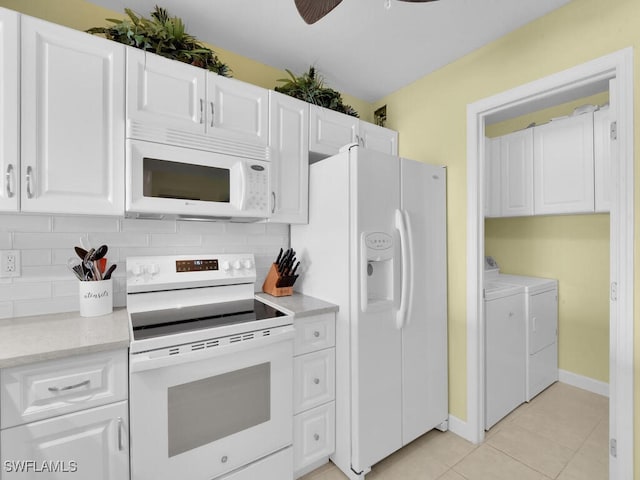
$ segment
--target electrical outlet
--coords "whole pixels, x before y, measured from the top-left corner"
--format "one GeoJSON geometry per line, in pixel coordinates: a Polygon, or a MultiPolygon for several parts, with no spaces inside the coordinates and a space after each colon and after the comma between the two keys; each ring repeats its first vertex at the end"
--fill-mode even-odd
{"type": "Polygon", "coordinates": [[[0,252],[0,278],[19,277],[21,268],[20,259],[20,251],[16,250],[4,250],[0,252]]]}

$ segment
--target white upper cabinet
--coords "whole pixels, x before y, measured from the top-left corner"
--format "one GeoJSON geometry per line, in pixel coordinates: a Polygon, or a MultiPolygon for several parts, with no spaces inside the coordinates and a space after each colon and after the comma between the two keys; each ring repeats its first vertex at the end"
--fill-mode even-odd
{"type": "Polygon", "coordinates": [[[208,126],[213,133],[223,131],[225,136],[229,136],[240,140],[266,146],[268,142],[268,125],[269,119],[268,106],[269,102],[267,90],[263,88],[234,79],[223,77],[207,71],[207,95],[208,111],[206,117],[208,121],[208,126]]]}
{"type": "Polygon", "coordinates": [[[309,151],[317,153],[326,156],[330,156],[338,153],[339,149],[347,144],[358,142],[358,130],[359,122],[358,118],[344,114],[315,105],[310,105],[309,138],[309,151]]]}
{"type": "Polygon", "coordinates": [[[594,162],[595,184],[595,212],[609,212],[611,207],[611,194],[612,190],[611,185],[612,180],[611,169],[612,144],[611,141],[611,127],[612,119],[609,107],[594,112],[594,162]]]}
{"type": "Polygon", "coordinates": [[[359,131],[358,135],[360,144],[365,148],[393,155],[397,155],[398,151],[398,132],[393,130],[370,123],[361,121],[359,123],[359,131]]]}
{"type": "Polygon", "coordinates": [[[533,129],[525,129],[500,137],[500,197],[500,216],[506,217],[511,216],[523,216],[532,215],[534,210],[533,201],[533,129]]]}
{"type": "Polygon", "coordinates": [[[269,107],[270,117],[269,145],[272,153],[272,162],[270,171],[272,188],[271,197],[271,212],[270,221],[284,223],[308,223],[308,138],[309,104],[278,92],[270,91],[269,96],[270,103],[269,107]]]}
{"type": "Polygon", "coordinates": [[[196,133],[205,133],[205,106],[206,70],[157,55],[148,54],[137,48],[130,47],[126,49],[127,61],[127,136],[135,136],[136,124],[158,124],[167,128],[196,133]]]}
{"type": "Polygon", "coordinates": [[[21,29],[22,49],[21,103],[21,211],[56,213],[107,215],[124,215],[124,95],[125,61],[124,46],[115,42],[22,15],[21,29]]]}
{"type": "Polygon", "coordinates": [[[17,211],[19,207],[20,190],[19,185],[19,91],[19,13],[9,10],[0,7],[0,148],[0,171],[2,175],[0,183],[0,211],[17,211]]]}
{"type": "Polygon", "coordinates": [[[552,214],[594,212],[593,114],[584,114],[552,122],[535,128],[534,141],[534,174],[535,214],[552,214]]]}
{"type": "Polygon", "coordinates": [[[500,166],[500,137],[491,138],[485,137],[485,180],[484,213],[486,217],[496,217],[500,216],[501,171],[500,166]]]}
{"type": "Polygon", "coordinates": [[[193,146],[196,142],[198,147],[207,150],[234,154],[262,160],[269,160],[268,145],[269,120],[268,103],[268,90],[241,81],[220,76],[207,70],[134,48],[127,48],[127,137],[153,141],[167,142],[168,135],[172,144],[193,146]],[[190,135],[199,133],[200,137],[190,135]]]}
{"type": "Polygon", "coordinates": [[[359,120],[358,118],[315,105],[310,105],[309,136],[309,149],[312,160],[337,154],[340,148],[348,144],[356,143],[365,148],[397,156],[398,150],[398,135],[396,131],[359,120]]]}

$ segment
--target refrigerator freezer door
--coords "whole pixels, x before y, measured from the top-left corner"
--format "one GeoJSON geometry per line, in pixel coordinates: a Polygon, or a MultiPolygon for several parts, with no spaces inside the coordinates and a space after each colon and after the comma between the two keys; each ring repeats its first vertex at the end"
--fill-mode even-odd
{"type": "Polygon", "coordinates": [[[448,418],[447,343],[447,316],[446,209],[446,172],[444,168],[406,159],[401,159],[401,208],[404,214],[412,246],[412,262],[408,287],[412,289],[411,301],[402,333],[402,366],[403,370],[402,389],[402,428],[403,444],[406,444],[435,427],[448,418]]]}
{"type": "MultiPolygon", "coordinates": [[[[401,421],[401,370],[402,366],[401,349],[401,331],[396,328],[395,317],[399,302],[398,267],[399,239],[395,224],[395,212],[400,203],[399,161],[397,157],[362,149],[352,149],[350,159],[351,196],[350,213],[353,232],[352,239],[352,272],[361,272],[363,259],[367,261],[369,276],[353,275],[354,287],[351,298],[350,319],[351,336],[352,420],[352,469],[359,472],[367,469],[402,446],[401,421]],[[362,311],[360,294],[363,280],[379,283],[374,277],[378,274],[384,274],[391,285],[392,296],[390,301],[380,303],[379,298],[371,298],[371,303],[379,306],[362,311]],[[390,238],[393,242],[393,256],[362,256],[362,243],[356,240],[367,234],[378,232],[380,238],[390,238]]],[[[376,288],[369,288],[372,293],[376,288]]]]}

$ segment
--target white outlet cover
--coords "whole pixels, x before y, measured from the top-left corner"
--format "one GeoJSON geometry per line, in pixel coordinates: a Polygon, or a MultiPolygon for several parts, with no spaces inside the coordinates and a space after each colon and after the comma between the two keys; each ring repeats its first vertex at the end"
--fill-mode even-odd
{"type": "Polygon", "coordinates": [[[0,278],[4,278],[19,277],[21,273],[20,250],[4,250],[0,252],[0,278]]]}

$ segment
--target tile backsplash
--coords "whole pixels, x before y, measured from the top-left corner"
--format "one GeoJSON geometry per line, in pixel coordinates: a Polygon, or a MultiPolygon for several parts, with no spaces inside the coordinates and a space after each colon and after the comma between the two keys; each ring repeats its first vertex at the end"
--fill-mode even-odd
{"type": "Polygon", "coordinates": [[[128,256],[213,253],[251,253],[255,255],[257,271],[256,290],[260,289],[269,267],[281,247],[286,248],[289,243],[289,226],[280,224],[178,221],[174,220],[145,220],[103,217],[15,214],[0,214],[0,250],[19,250],[21,254],[21,277],[0,280],[0,318],[19,317],[78,310],[78,281],[66,265],[69,258],[75,256],[74,246],[80,245],[80,236],[88,237],[91,246],[108,245],[107,261],[118,265],[114,275],[114,306],[126,306],[125,281],[125,261],[128,256]]]}

